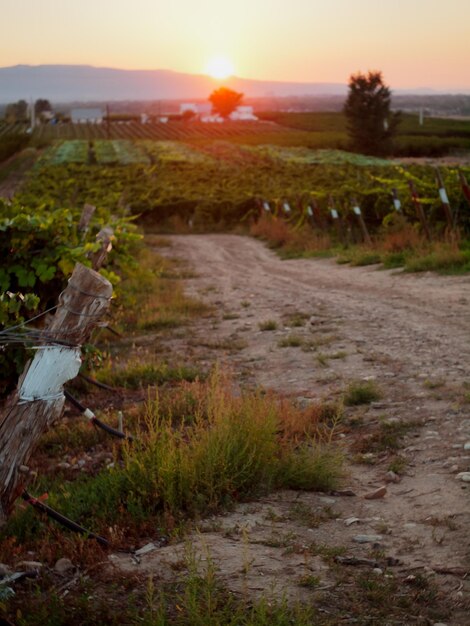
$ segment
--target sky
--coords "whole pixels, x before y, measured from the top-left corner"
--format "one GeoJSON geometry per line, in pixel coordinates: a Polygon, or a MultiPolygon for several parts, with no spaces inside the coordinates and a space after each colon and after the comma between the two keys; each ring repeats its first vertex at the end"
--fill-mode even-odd
{"type": "Polygon", "coordinates": [[[81,64],[128,69],[165,69],[193,73],[204,73],[213,56],[224,56],[233,64],[235,75],[245,78],[305,82],[346,82],[352,72],[380,69],[391,88],[470,89],[470,0],[231,0],[5,0],[0,0],[1,24],[0,67],[22,64],[81,64]]]}

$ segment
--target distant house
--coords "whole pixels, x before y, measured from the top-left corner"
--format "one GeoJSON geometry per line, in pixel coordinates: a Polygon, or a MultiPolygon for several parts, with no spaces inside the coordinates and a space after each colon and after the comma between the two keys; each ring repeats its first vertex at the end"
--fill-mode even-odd
{"type": "Polygon", "coordinates": [[[181,103],[179,113],[183,116],[189,112],[194,114],[195,119],[200,119],[211,114],[211,108],[212,108],[210,103],[181,103]]]}
{"type": "Polygon", "coordinates": [[[229,117],[233,121],[257,121],[258,119],[254,114],[252,106],[238,106],[235,111],[231,113],[229,117]]]}
{"type": "Polygon", "coordinates": [[[70,113],[71,122],[75,124],[84,124],[88,123],[93,124],[101,124],[103,121],[104,113],[101,109],[97,108],[78,108],[76,109],[72,109],[70,113]]]}

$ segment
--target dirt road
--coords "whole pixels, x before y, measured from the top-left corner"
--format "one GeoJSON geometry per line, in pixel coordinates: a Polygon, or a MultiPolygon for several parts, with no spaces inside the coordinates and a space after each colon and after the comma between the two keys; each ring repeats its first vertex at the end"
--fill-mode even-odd
{"type": "MultiPolygon", "coordinates": [[[[171,349],[182,358],[208,365],[216,360],[228,363],[241,383],[261,385],[291,396],[300,403],[341,399],[349,382],[366,379],[375,381],[382,391],[382,399],[369,405],[347,409],[338,438],[348,458],[345,486],[355,492],[353,497],[283,492],[217,520],[217,531],[203,536],[223,576],[232,589],[266,590],[280,585],[287,594],[299,598],[298,567],[318,576],[328,588],[333,573],[317,555],[307,561],[294,550],[289,552],[281,538],[292,537],[302,545],[313,540],[319,545],[342,546],[347,554],[357,558],[382,553],[378,570],[384,570],[383,559],[398,559],[394,569],[405,578],[419,573],[432,578],[447,592],[455,624],[469,623],[467,610],[469,583],[470,482],[464,480],[470,470],[470,342],[470,277],[441,277],[434,274],[409,275],[398,271],[379,271],[376,266],[353,268],[338,265],[332,260],[282,260],[256,240],[230,235],[172,236],[172,246],[164,253],[186,260],[197,277],[187,280],[187,290],[214,306],[214,316],[196,322],[189,335],[171,339],[171,349]],[[383,424],[405,424],[402,446],[394,455],[387,451],[357,447],[367,433],[374,432],[383,424]],[[299,506],[329,513],[317,528],[311,528],[292,513],[299,506]],[[253,564],[248,575],[240,563],[242,532],[253,564]],[[367,499],[363,496],[385,485],[388,492],[381,499],[367,499]],[[392,460],[402,463],[399,478],[387,474],[392,460]],[[275,535],[280,541],[266,541],[275,535]]],[[[140,568],[152,569],[176,558],[173,546],[143,558],[140,568]]]]}

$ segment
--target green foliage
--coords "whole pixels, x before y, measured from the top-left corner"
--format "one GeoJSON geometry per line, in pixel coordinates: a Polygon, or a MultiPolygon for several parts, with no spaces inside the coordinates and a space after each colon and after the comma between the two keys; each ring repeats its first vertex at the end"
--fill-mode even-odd
{"type": "Polygon", "coordinates": [[[344,113],[347,119],[347,125],[353,149],[359,152],[367,154],[388,154],[391,150],[391,141],[396,132],[400,117],[397,113],[392,114],[390,110],[391,100],[391,90],[384,84],[381,72],[369,71],[367,75],[360,73],[352,75],[349,80],[349,92],[344,108],[344,113]]]}
{"type": "MultiPolygon", "coordinates": [[[[139,238],[135,233],[135,228],[127,218],[111,218],[109,213],[100,211],[92,223],[85,238],[78,230],[80,211],[63,208],[50,208],[43,204],[35,208],[27,207],[18,201],[7,203],[0,200],[0,257],[4,260],[0,269],[0,322],[4,327],[14,326],[56,305],[59,294],[64,289],[76,263],[80,262],[90,265],[89,254],[98,250],[101,245],[94,240],[105,219],[113,228],[117,243],[110,255],[108,267],[102,271],[116,286],[119,281],[119,276],[125,267],[132,263],[131,253],[139,238]]],[[[0,354],[0,395],[4,394],[14,383],[18,372],[23,366],[26,355],[23,349],[12,348],[0,354]]]]}
{"type": "Polygon", "coordinates": [[[348,406],[354,406],[364,404],[368,404],[381,398],[382,394],[374,381],[370,380],[371,381],[356,381],[351,383],[347,388],[344,399],[344,404],[348,406]]]}

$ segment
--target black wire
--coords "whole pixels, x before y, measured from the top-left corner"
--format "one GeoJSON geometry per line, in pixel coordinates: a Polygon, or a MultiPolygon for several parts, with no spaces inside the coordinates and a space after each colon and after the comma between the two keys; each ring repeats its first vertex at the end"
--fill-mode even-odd
{"type": "Polygon", "coordinates": [[[22,499],[24,500],[36,509],[73,531],[87,536],[87,538],[94,539],[103,546],[108,547],[110,546],[109,540],[88,530],[72,520],[68,518],[32,496],[25,490],[22,494],[22,499]]]}

